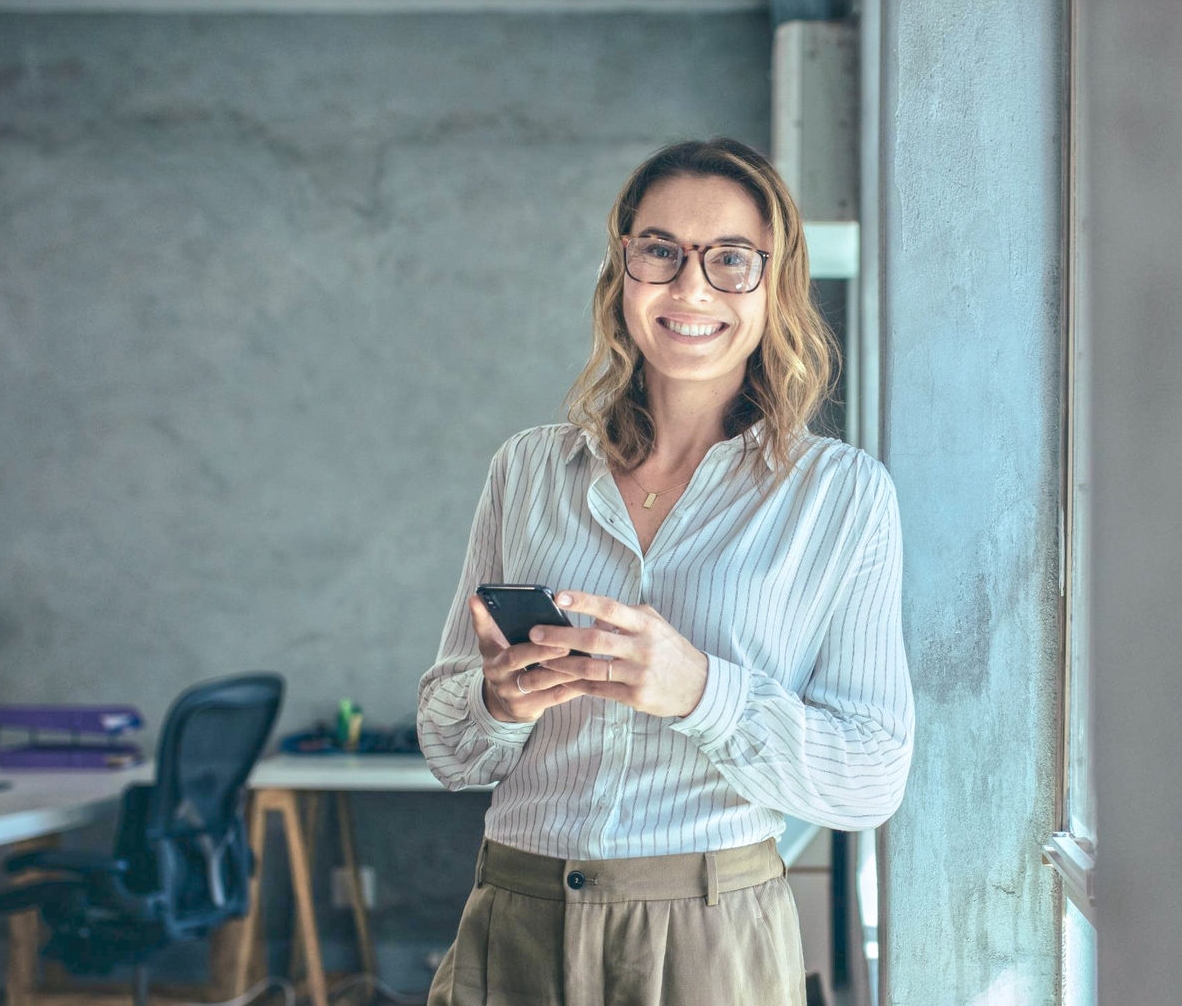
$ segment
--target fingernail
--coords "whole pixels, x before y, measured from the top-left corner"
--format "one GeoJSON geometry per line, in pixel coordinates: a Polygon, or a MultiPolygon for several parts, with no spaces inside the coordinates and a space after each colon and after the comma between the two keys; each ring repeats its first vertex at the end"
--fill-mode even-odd
{"type": "Polygon", "coordinates": [[[564,606],[570,606],[573,602],[573,598],[569,593],[563,592],[557,596],[557,603],[564,606]]]}
{"type": "Polygon", "coordinates": [[[540,628],[536,627],[531,630],[530,635],[531,642],[539,643],[545,640],[545,632],[540,628]]]}

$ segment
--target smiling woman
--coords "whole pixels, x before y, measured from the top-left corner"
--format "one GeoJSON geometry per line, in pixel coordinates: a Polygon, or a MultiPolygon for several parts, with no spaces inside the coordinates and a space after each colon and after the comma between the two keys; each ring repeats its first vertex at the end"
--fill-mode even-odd
{"type": "Polygon", "coordinates": [[[830,339],[809,299],[808,269],[797,209],[766,157],[735,141],[677,143],[656,153],[627,181],[609,217],[607,257],[596,288],[593,353],[572,394],[571,423],[526,430],[506,443],[493,460],[436,662],[419,685],[419,737],[431,769],[450,789],[497,780],[471,895],[456,939],[432,983],[431,1006],[625,1001],[640,1006],[751,1003],[804,1006],[804,973],[795,905],[776,846],[786,815],[848,831],[873,827],[894,812],[902,797],[911,757],[913,710],[900,621],[900,534],[893,487],[883,468],[866,454],[807,429],[828,383],[830,339]],[[527,640],[510,645],[472,589],[489,581],[551,584],[572,625],[534,625],[527,640]]]}
{"type": "MultiPolygon", "coordinates": [[[[793,440],[814,416],[828,393],[836,349],[831,335],[811,299],[808,259],[800,215],[780,176],[761,155],[732,140],[671,145],[638,167],[622,188],[608,220],[608,251],[594,296],[595,333],[591,356],[572,392],[572,419],[599,437],[613,463],[628,470],[643,462],[650,452],[654,433],[644,405],[645,361],[625,318],[624,308],[629,282],[672,282],[691,269],[686,247],[677,247],[678,262],[670,279],[638,271],[628,250],[636,237],[660,237],[677,246],[679,239],[651,217],[665,210],[680,213],[661,192],[673,184],[701,188],[701,204],[691,192],[694,209],[721,215],[714,223],[720,229],[704,242],[750,248],[759,258],[759,273],[733,293],[756,294],[766,313],[766,327],[747,361],[742,393],[729,402],[724,414],[725,434],[734,437],[762,421],[765,446],[781,473],[791,468],[793,440]],[[744,225],[735,234],[725,227],[727,211],[744,225]]],[[[699,248],[700,273],[712,271],[705,248],[699,248]]],[[[741,303],[737,297],[714,298],[721,305],[741,303]]],[[[706,275],[707,282],[721,294],[730,292],[706,275]]],[[[707,223],[695,215],[694,227],[707,223]]]]}

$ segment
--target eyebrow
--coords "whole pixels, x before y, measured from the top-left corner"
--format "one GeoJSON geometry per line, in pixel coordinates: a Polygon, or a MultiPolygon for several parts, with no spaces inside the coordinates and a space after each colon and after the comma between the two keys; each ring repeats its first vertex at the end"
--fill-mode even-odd
{"type": "MultiPolygon", "coordinates": [[[[740,245],[754,248],[758,246],[748,238],[741,235],[719,237],[707,242],[707,246],[722,245],[740,245]]],[[[672,233],[655,227],[646,227],[636,236],[650,236],[665,239],[676,243],[680,243],[679,239],[672,233]]]]}

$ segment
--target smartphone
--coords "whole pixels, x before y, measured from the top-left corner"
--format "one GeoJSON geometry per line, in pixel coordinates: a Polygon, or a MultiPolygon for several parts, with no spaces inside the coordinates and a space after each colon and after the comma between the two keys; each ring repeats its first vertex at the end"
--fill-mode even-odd
{"type": "Polygon", "coordinates": [[[529,642],[529,630],[536,625],[553,625],[568,626],[572,624],[564,611],[557,607],[552,591],[547,586],[532,584],[480,584],[475,591],[510,644],[529,642]]]}

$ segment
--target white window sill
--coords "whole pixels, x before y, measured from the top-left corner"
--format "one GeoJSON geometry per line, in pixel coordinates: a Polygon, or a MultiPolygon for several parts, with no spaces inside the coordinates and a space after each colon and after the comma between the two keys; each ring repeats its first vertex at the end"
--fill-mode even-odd
{"type": "Polygon", "coordinates": [[[1096,926],[1096,912],[1094,890],[1095,855],[1092,843],[1085,839],[1080,839],[1068,832],[1055,832],[1043,847],[1043,861],[1055,869],[1062,881],[1064,893],[1092,925],[1096,926]]]}

